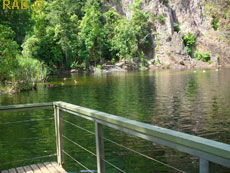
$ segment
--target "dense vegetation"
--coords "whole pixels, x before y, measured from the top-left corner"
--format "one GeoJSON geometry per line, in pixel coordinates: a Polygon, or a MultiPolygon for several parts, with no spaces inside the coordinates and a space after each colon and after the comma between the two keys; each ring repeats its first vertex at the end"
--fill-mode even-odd
{"type": "MultiPolygon", "coordinates": [[[[131,15],[127,18],[121,14],[118,14],[107,0],[49,0],[45,1],[45,8],[41,9],[35,8],[34,4],[35,0],[26,0],[28,4],[28,9],[21,10],[17,8],[13,10],[0,8],[0,92],[9,86],[9,90],[26,90],[35,87],[37,82],[44,79],[50,73],[74,68],[78,68],[86,70],[93,66],[101,69],[103,64],[114,64],[120,60],[134,62],[142,67],[147,64],[145,58],[158,57],[159,47],[162,49],[167,48],[167,42],[172,39],[172,35],[165,40],[161,38],[160,33],[166,31],[163,29],[159,32],[159,27],[165,28],[168,24],[168,16],[160,12],[155,14],[144,12],[141,8],[143,0],[137,0],[128,7],[131,15]]],[[[205,15],[210,16],[210,26],[216,31],[229,31],[230,26],[228,18],[230,14],[229,1],[224,1],[220,3],[223,10],[212,0],[205,2],[205,15]]],[[[179,33],[180,37],[184,40],[184,44],[190,57],[206,62],[210,62],[211,56],[213,57],[213,52],[208,49],[199,51],[196,41],[200,37],[191,31],[185,30],[179,21],[173,21],[172,26],[175,32],[179,33]]],[[[218,35],[218,39],[229,43],[229,35],[227,34],[218,35]]],[[[166,7],[170,7],[171,1],[165,0],[160,0],[161,4],[166,7]]],[[[175,55],[169,51],[168,56],[175,55]]],[[[21,1],[19,0],[19,7],[21,7],[21,1]]],[[[3,4],[3,0],[0,0],[0,4],[3,4]]],[[[160,64],[156,60],[154,64],[160,64]]]]}
{"type": "MultiPolygon", "coordinates": [[[[75,68],[80,66],[86,69],[91,65],[97,66],[102,64],[107,61],[114,63],[121,59],[127,60],[132,58],[143,63],[144,52],[151,46],[151,41],[149,35],[148,19],[149,15],[143,12],[140,8],[141,0],[137,0],[132,8],[133,14],[132,19],[128,21],[125,17],[119,16],[113,9],[101,10],[104,9],[100,0],[64,0],[46,1],[45,8],[41,10],[34,8],[33,1],[27,1],[29,8],[26,10],[14,10],[4,9],[0,18],[0,62],[0,81],[2,87],[10,83],[13,88],[21,90],[31,88],[38,81],[43,79],[47,73],[56,71],[62,69],[66,69],[75,68]]],[[[2,5],[2,0],[0,2],[2,5]]]]}
{"type": "Polygon", "coordinates": [[[192,50],[195,45],[196,41],[196,36],[192,34],[189,32],[183,36],[183,38],[188,54],[191,55],[192,54],[192,50]]]}

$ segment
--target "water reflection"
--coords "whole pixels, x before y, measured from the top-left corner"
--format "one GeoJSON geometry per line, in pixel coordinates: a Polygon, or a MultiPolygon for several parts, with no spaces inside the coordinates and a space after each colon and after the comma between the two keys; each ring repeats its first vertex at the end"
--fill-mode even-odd
{"type": "MultiPolygon", "coordinates": [[[[91,75],[86,73],[52,77],[45,85],[54,84],[52,88],[44,87],[44,84],[40,84],[37,91],[25,92],[8,96],[1,96],[0,103],[2,105],[56,101],[60,100],[109,113],[167,128],[223,142],[229,144],[230,142],[230,82],[230,69],[224,69],[218,72],[214,71],[208,71],[204,74],[201,70],[196,73],[192,71],[172,71],[138,72],[125,73],[103,74],[91,75]],[[68,79],[63,81],[64,76],[68,79]],[[77,84],[73,81],[77,79],[77,84]],[[64,81],[64,86],[60,84],[64,81]]],[[[197,158],[166,148],[160,146],[147,141],[132,137],[105,127],[105,136],[110,139],[146,154],[159,160],[189,172],[198,172],[198,167],[197,158]]],[[[114,164],[129,172],[177,172],[158,163],[143,158],[133,153],[127,151],[110,143],[105,142],[106,158],[114,164]]],[[[0,125],[0,141],[7,141],[12,142],[20,136],[43,138],[54,135],[54,126],[51,121],[45,122],[41,122],[9,126],[0,125]]],[[[44,151],[51,153],[55,152],[55,138],[33,144],[14,146],[0,144],[0,163],[18,158],[9,156],[16,152],[22,158],[29,158],[44,151]],[[30,152],[26,151],[28,148],[30,152]]],[[[65,123],[64,132],[68,137],[95,152],[95,136],[83,132],[65,123]]],[[[96,165],[95,158],[80,149],[75,147],[67,141],[65,141],[65,149],[91,169],[96,169],[96,165]]],[[[12,114],[5,114],[0,117],[0,123],[9,121],[22,120],[27,118],[52,116],[52,111],[48,112],[41,111],[35,112],[12,114]]],[[[65,119],[88,129],[94,132],[94,127],[93,123],[65,114],[65,119]]],[[[77,166],[66,156],[66,169],[73,171],[83,169],[77,166]]],[[[108,172],[117,172],[116,170],[107,165],[108,172]]],[[[217,167],[218,171],[229,172],[229,170],[217,167]]]]}

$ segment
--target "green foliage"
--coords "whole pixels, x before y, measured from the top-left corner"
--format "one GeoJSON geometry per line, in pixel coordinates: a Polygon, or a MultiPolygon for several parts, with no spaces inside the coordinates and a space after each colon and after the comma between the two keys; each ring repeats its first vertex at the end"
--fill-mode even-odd
{"type": "Polygon", "coordinates": [[[162,15],[158,15],[157,20],[162,24],[164,24],[166,20],[165,18],[166,17],[162,15]]]}
{"type": "Polygon", "coordinates": [[[33,31],[29,34],[22,45],[23,50],[22,51],[23,56],[27,58],[35,58],[43,62],[47,65],[48,65],[52,70],[54,66],[58,66],[62,62],[64,61],[64,53],[60,44],[58,44],[59,39],[57,35],[58,35],[58,30],[54,27],[51,25],[49,25],[49,21],[47,20],[47,16],[46,11],[40,10],[42,11],[33,11],[32,18],[34,25],[33,31]]]}
{"type": "Polygon", "coordinates": [[[192,48],[188,46],[186,46],[187,53],[191,56],[192,54],[192,48]]]}
{"type": "Polygon", "coordinates": [[[189,32],[185,35],[184,35],[183,39],[185,43],[186,46],[194,46],[196,41],[196,36],[192,34],[189,32]]]}
{"type": "Polygon", "coordinates": [[[162,65],[157,61],[156,62],[155,60],[154,65],[162,65]]]}
{"type": "Polygon", "coordinates": [[[148,25],[148,18],[149,18],[148,14],[147,14],[140,10],[136,9],[133,14],[132,18],[130,21],[125,18],[121,19],[115,28],[114,32],[114,36],[112,40],[112,50],[117,51],[117,55],[118,57],[127,59],[136,57],[140,57],[140,53],[146,49],[148,49],[151,45],[150,33],[148,25]]]}
{"type": "Polygon", "coordinates": [[[53,68],[53,66],[63,61],[63,57],[62,52],[60,47],[58,47],[53,39],[54,33],[53,34],[42,37],[39,38],[38,36],[34,35],[28,38],[22,46],[23,50],[22,53],[24,57],[29,58],[35,58],[44,62],[50,67],[53,68]]]}
{"type": "Polygon", "coordinates": [[[197,50],[196,50],[194,54],[194,58],[197,60],[202,60],[200,61],[208,62],[210,60],[210,56],[211,57],[209,52],[203,53],[197,50]]]}
{"type": "MultiPolygon", "coordinates": [[[[24,10],[14,10],[4,9],[3,11],[3,0],[0,0],[0,23],[1,25],[5,25],[6,27],[10,27],[14,32],[16,36],[14,39],[18,44],[22,44],[23,41],[26,34],[26,32],[28,32],[32,26],[32,22],[30,21],[31,15],[31,11],[30,9],[24,10]]],[[[27,0],[28,5],[30,6],[31,4],[31,0],[27,0]]],[[[21,7],[21,2],[22,1],[18,0],[19,7],[21,7]]],[[[11,1],[11,6],[13,2],[14,1],[11,1]]]]}
{"type": "MultiPolygon", "coordinates": [[[[97,63],[99,58],[100,59],[101,59],[103,43],[104,41],[104,31],[102,23],[102,14],[100,10],[100,2],[96,0],[91,2],[91,0],[87,2],[85,10],[85,15],[82,20],[80,24],[80,29],[79,38],[81,42],[81,50],[82,48],[84,49],[85,48],[84,54],[90,59],[87,59],[91,62],[97,63]]],[[[81,52],[79,56],[82,56],[81,52]]],[[[84,59],[84,56],[80,58],[84,59]]]]}
{"type": "Polygon", "coordinates": [[[87,70],[89,67],[89,57],[87,55],[89,54],[86,54],[85,58],[83,60],[83,64],[84,70],[87,70]]]}
{"type": "MultiPolygon", "coordinates": [[[[79,19],[78,14],[80,17],[83,13],[79,12],[84,4],[81,0],[74,1],[70,0],[60,1],[62,0],[56,0],[51,3],[50,2],[48,8],[49,10],[46,16],[46,17],[51,25],[50,29],[54,31],[54,35],[56,47],[62,48],[61,49],[62,55],[64,55],[64,64],[69,68],[71,64],[76,61],[77,56],[78,52],[77,52],[79,41],[78,43],[79,23],[79,19]]],[[[45,29],[49,28],[48,24],[45,29]]]]}
{"type": "Polygon", "coordinates": [[[211,58],[210,54],[211,53],[207,52],[203,55],[203,57],[202,61],[209,62],[211,58]]]}
{"type": "Polygon", "coordinates": [[[98,64],[97,67],[98,70],[102,70],[102,66],[98,64]]]}
{"type": "Polygon", "coordinates": [[[188,54],[191,55],[192,53],[192,49],[194,45],[195,47],[196,40],[196,36],[192,34],[189,32],[183,36],[183,38],[188,54]]]}
{"type": "Polygon", "coordinates": [[[118,25],[115,28],[114,33],[115,33],[113,38],[112,41],[112,50],[118,52],[117,55],[118,57],[123,58],[130,58],[134,57],[137,51],[137,44],[136,46],[137,40],[135,36],[135,28],[132,27],[131,22],[130,22],[124,18],[125,19],[120,20],[118,25]]]}
{"type": "Polygon", "coordinates": [[[114,58],[114,57],[117,53],[118,52],[113,49],[112,48],[113,43],[113,39],[115,35],[115,29],[118,24],[120,19],[119,19],[118,15],[115,11],[111,10],[108,11],[103,14],[104,21],[105,19],[104,28],[105,36],[103,50],[103,56],[108,58],[109,59],[114,58]]]}
{"type": "Polygon", "coordinates": [[[110,60],[113,64],[120,59],[137,58],[143,63],[144,61],[144,53],[152,47],[151,33],[149,23],[149,14],[142,11],[141,7],[144,0],[136,0],[134,4],[131,8],[133,12],[132,19],[129,20],[120,16],[113,9],[103,9],[100,0],[57,0],[46,2],[46,8],[42,10],[37,10],[31,5],[33,2],[28,0],[29,10],[16,10],[12,13],[6,9],[0,18],[0,72],[1,80],[10,80],[16,77],[19,79],[14,81],[19,84],[22,83],[30,87],[32,82],[33,83],[41,78],[36,76],[39,70],[41,74],[47,74],[47,69],[55,71],[61,68],[73,68],[81,64],[86,69],[91,65],[101,64],[106,60],[110,60]],[[28,68],[26,72],[20,71],[24,68],[28,68]]]}
{"type": "MultiPolygon", "coordinates": [[[[2,43],[0,46],[0,73],[1,79],[0,77],[0,82],[5,80],[10,81],[11,81],[12,85],[15,89],[22,90],[29,89],[38,81],[42,79],[47,75],[47,71],[43,64],[36,60],[29,57],[29,52],[25,52],[28,53],[28,58],[23,57],[19,54],[18,47],[19,47],[15,41],[13,41],[15,34],[12,30],[11,28],[1,25],[0,26],[0,43],[2,43]]],[[[35,48],[32,45],[31,49],[35,48]]],[[[33,41],[36,42],[36,40],[33,41]]]]}
{"type": "Polygon", "coordinates": [[[224,19],[227,19],[227,10],[224,10],[222,16],[224,19]]]}
{"type": "Polygon", "coordinates": [[[140,56],[141,64],[142,67],[145,66],[145,57],[144,52],[141,52],[141,58],[140,56]]]}
{"type": "Polygon", "coordinates": [[[133,5],[133,10],[141,9],[142,1],[143,0],[136,0],[134,4],[133,5]]]}
{"type": "Polygon", "coordinates": [[[214,30],[217,31],[219,27],[220,19],[220,17],[215,15],[216,14],[212,14],[212,19],[211,24],[214,30]]]}
{"type": "Polygon", "coordinates": [[[170,0],[163,0],[163,4],[166,5],[168,5],[169,1],[170,0]]]}
{"type": "Polygon", "coordinates": [[[18,48],[19,47],[17,43],[14,40],[15,34],[13,30],[9,27],[1,25],[0,26],[0,81],[9,77],[10,74],[13,73],[13,72],[17,65],[16,56],[19,53],[18,48]]]}
{"type": "Polygon", "coordinates": [[[22,56],[17,56],[18,64],[18,68],[17,68],[15,76],[18,81],[17,87],[19,87],[19,90],[27,90],[34,86],[36,82],[43,80],[46,77],[47,73],[47,69],[44,65],[44,64],[37,60],[32,58],[26,58],[22,56]]]}
{"type": "Polygon", "coordinates": [[[112,64],[114,64],[116,63],[116,58],[112,58],[112,62],[111,60],[112,64]]]}
{"type": "Polygon", "coordinates": [[[180,31],[180,29],[179,24],[175,23],[173,24],[174,28],[174,32],[175,31],[179,33],[180,31]]]}

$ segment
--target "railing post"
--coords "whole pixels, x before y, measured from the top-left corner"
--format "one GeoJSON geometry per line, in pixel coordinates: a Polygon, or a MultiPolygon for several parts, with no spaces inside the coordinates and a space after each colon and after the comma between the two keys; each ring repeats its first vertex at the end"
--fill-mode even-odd
{"type": "Polygon", "coordinates": [[[63,151],[64,147],[63,134],[63,111],[62,111],[56,106],[54,106],[54,112],[55,122],[56,138],[57,155],[57,161],[59,165],[63,166],[64,164],[64,155],[63,151]]]}
{"type": "Polygon", "coordinates": [[[200,173],[215,173],[215,164],[204,159],[200,158],[200,173]]]}
{"type": "Polygon", "coordinates": [[[95,126],[96,142],[96,146],[97,162],[97,172],[100,173],[105,173],[105,169],[104,156],[104,145],[103,132],[103,128],[102,124],[99,123],[95,121],[95,126]]]}

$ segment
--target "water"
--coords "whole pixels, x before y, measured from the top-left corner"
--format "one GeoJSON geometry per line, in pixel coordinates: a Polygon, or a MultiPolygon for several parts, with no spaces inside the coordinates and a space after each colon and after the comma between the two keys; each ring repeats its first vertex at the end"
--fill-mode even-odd
{"type": "MultiPolygon", "coordinates": [[[[68,76],[51,77],[45,85],[50,84],[55,85],[51,88],[45,87],[41,83],[36,91],[23,92],[18,94],[0,96],[0,105],[5,105],[44,102],[58,101],[62,101],[86,107],[151,124],[230,144],[230,69],[223,69],[219,71],[211,70],[205,72],[201,71],[165,71],[100,74],[94,75],[85,73],[81,74],[72,74],[68,76]],[[64,86],[60,85],[64,77],[68,77],[64,86]],[[77,85],[74,84],[74,80],[78,81],[77,85]]],[[[44,156],[55,153],[55,146],[54,127],[52,110],[40,110],[15,113],[4,113],[0,117],[0,170],[18,166],[47,161],[55,160],[55,157],[32,160],[16,163],[1,165],[9,161],[22,160],[35,157],[44,156]],[[26,120],[40,119],[40,121],[35,121],[24,123],[6,124],[10,122],[26,120]]],[[[198,158],[170,149],[152,143],[141,139],[130,136],[108,128],[104,128],[105,137],[136,150],[163,162],[188,172],[198,172],[198,158]]],[[[154,172],[178,172],[160,164],[137,155],[113,144],[109,142],[105,141],[105,153],[106,159],[127,172],[149,173],[154,172]]],[[[64,135],[95,153],[95,136],[74,127],[66,123],[64,125],[64,135]]],[[[75,146],[67,140],[65,140],[65,150],[90,169],[95,171],[96,167],[96,160],[94,156],[75,146]]],[[[94,132],[94,123],[69,114],[65,113],[64,119],[94,132]]],[[[68,156],[65,156],[65,169],[72,172],[85,169],[80,166],[75,164],[68,156]]],[[[107,173],[120,172],[106,164],[107,173]]],[[[229,172],[230,170],[219,166],[217,168],[217,172],[229,172]]]]}

